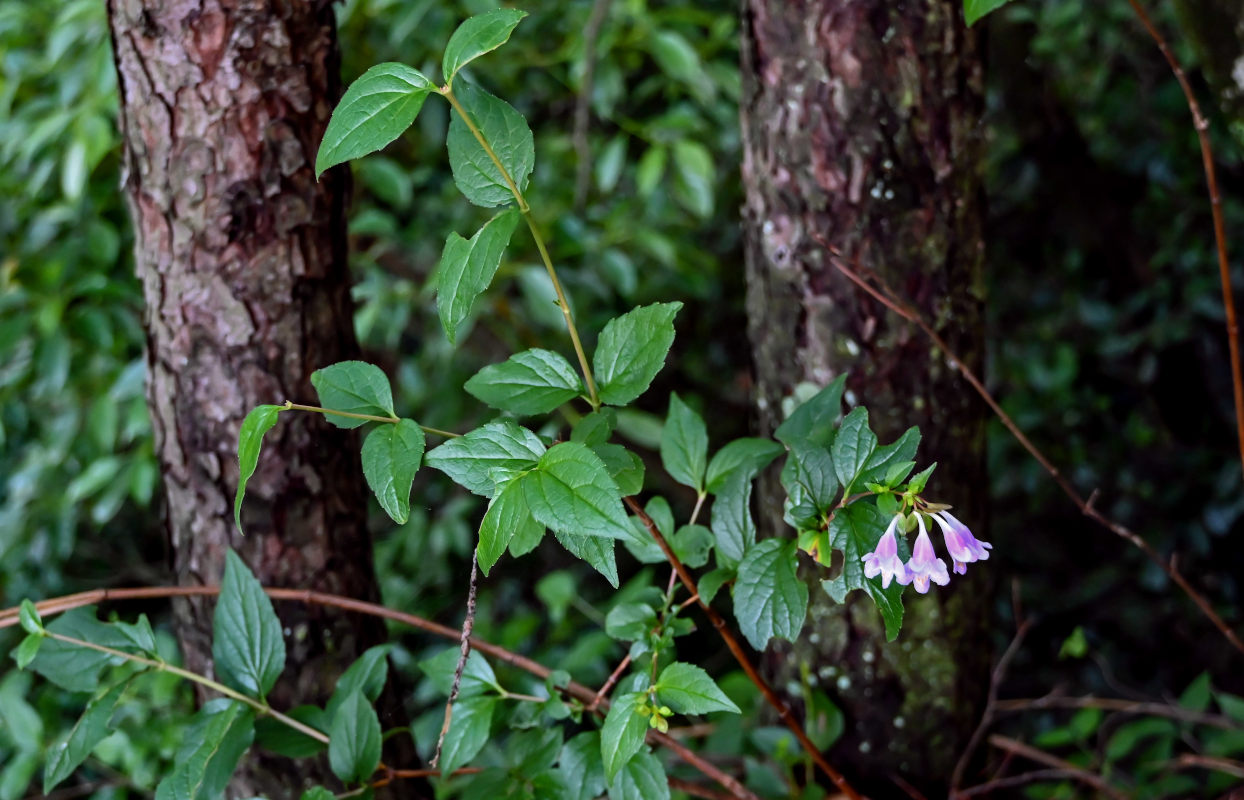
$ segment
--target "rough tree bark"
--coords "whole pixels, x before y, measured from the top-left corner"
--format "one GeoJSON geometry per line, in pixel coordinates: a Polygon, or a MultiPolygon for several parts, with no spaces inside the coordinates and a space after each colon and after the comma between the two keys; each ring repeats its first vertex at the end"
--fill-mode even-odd
{"type": "MultiPolygon", "coordinates": [[[[339,56],[332,8],[320,0],[108,0],[120,92],[125,164],[124,183],[136,231],[136,262],[146,297],[148,396],[163,475],[168,530],[176,578],[187,584],[219,583],[225,548],[235,547],[264,584],[308,588],[374,600],[377,592],[365,519],[367,501],[354,436],[307,414],[287,414],[266,438],[263,458],[248,487],[241,537],[233,526],[232,505],[237,483],[237,434],[242,419],[256,404],[314,400],[308,376],[319,367],[357,356],[347,271],[344,208],[349,172],[335,169],[316,183],[313,158],[339,92],[339,56]]],[[[288,604],[277,607],[287,632],[288,667],[271,700],[277,708],[325,701],[341,671],[366,647],[384,638],[376,622],[288,604]]],[[[287,761],[251,758],[231,790],[240,795],[297,796],[296,786],[317,777],[287,761]]],[[[174,609],[178,633],[190,669],[211,672],[211,601],[181,603],[174,609]]]]}
{"type": "MultiPolygon", "coordinates": [[[[800,381],[822,385],[847,372],[848,402],[865,404],[884,443],[916,423],[924,434],[920,458],[940,462],[927,496],[954,504],[958,516],[983,533],[983,406],[925,338],[834,272],[814,234],[860,260],[921,308],[965,360],[978,368],[982,360],[981,73],[976,38],[964,28],[958,1],[930,0],[896,3],[885,0],[746,0],[744,4],[743,99],[745,222],[749,324],[756,369],[756,405],[761,432],[771,432],[782,419],[782,401],[800,381]]],[[[891,776],[899,776],[933,795],[943,793],[959,751],[975,724],[988,682],[989,654],[983,624],[989,605],[979,568],[924,597],[908,592],[906,624],[897,643],[886,644],[879,614],[859,592],[841,606],[832,603],[809,570],[812,601],[810,624],[799,642],[768,659],[779,687],[799,680],[801,666],[846,714],[846,732],[832,752],[836,762],[872,796],[904,796],[891,776]]],[[[780,490],[773,480],[761,489],[761,524],[771,533],[782,528],[780,490]]]]}

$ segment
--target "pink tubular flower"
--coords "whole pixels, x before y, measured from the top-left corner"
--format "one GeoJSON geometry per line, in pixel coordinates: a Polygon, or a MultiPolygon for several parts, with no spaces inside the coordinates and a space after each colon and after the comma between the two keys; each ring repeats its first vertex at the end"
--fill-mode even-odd
{"type": "Polygon", "coordinates": [[[947,511],[940,511],[931,515],[943,531],[946,548],[954,563],[954,571],[959,574],[964,574],[968,563],[989,559],[988,550],[993,547],[990,543],[977,540],[966,526],[947,511]]]}
{"type": "Polygon", "coordinates": [[[923,521],[923,515],[917,514],[919,532],[913,548],[913,554],[907,565],[913,585],[920,594],[928,593],[931,580],[939,585],[946,585],[950,579],[944,561],[936,555],[923,521]]]}
{"type": "Polygon", "coordinates": [[[898,556],[897,550],[896,531],[902,516],[897,514],[892,520],[878,543],[875,550],[862,556],[865,577],[872,578],[881,575],[883,588],[888,588],[893,578],[903,585],[909,584],[912,579],[907,567],[898,556]]]}

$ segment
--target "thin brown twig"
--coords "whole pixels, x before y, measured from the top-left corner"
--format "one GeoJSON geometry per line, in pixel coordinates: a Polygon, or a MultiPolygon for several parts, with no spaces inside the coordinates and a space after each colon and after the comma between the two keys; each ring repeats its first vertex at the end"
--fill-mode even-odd
{"type": "Polygon", "coordinates": [[[1144,28],[1160,50],[1181,88],[1192,117],[1199,144],[1211,209],[1230,357],[1238,446],[1242,467],[1244,467],[1244,383],[1238,339],[1239,335],[1225,234],[1225,227],[1217,181],[1213,152],[1208,133],[1209,123],[1200,110],[1199,104],[1184,71],[1166,41],[1137,0],[1129,0],[1129,4],[1144,28]]]}
{"type": "Polygon", "coordinates": [[[1000,713],[1016,713],[1049,709],[1096,709],[1120,713],[1165,717],[1185,722],[1230,730],[1243,729],[1244,725],[1226,716],[1195,711],[1166,703],[1143,702],[1114,698],[1049,696],[1040,698],[1020,698],[1001,701],[996,704],[996,711],[1000,713]]]}
{"type": "MultiPolygon", "coordinates": [[[[273,599],[320,605],[390,620],[443,638],[459,640],[461,631],[416,615],[360,600],[311,590],[264,587],[265,593],[273,599]]],[[[40,601],[35,604],[41,616],[45,618],[79,607],[117,601],[220,595],[220,586],[176,586],[97,589],[40,601]]],[[[740,783],[737,779],[691,751],[673,739],[654,730],[648,730],[646,740],[651,744],[670,750],[711,780],[715,781],[734,796],[746,800],[758,800],[757,796],[740,783]]],[[[536,661],[489,642],[470,637],[471,647],[483,654],[544,680],[550,677],[553,670],[536,661]]],[[[585,704],[595,700],[596,690],[571,680],[562,688],[563,692],[585,704]]],[[[19,624],[19,607],[0,610],[0,629],[19,624]]],[[[609,706],[608,700],[602,700],[595,711],[601,716],[609,706]]]]}
{"type": "Polygon", "coordinates": [[[878,275],[873,277],[883,289],[873,287],[853,268],[847,265],[842,252],[815,233],[814,237],[830,254],[830,262],[837,270],[884,306],[921,329],[940,350],[990,408],[1012,435],[1051,477],[1063,492],[1086,516],[1139,549],[1174,581],[1237,650],[1244,654],[1244,642],[1214,610],[1208,600],[1190,584],[1172,561],[1167,561],[1147,542],[1127,527],[1110,519],[1094,507],[1095,493],[1086,501],[1070,482],[1028,438],[985,387],[981,381],[918,312],[897,297],[878,275]]]}
{"type": "Polygon", "coordinates": [[[628,653],[611,673],[606,681],[598,691],[590,703],[585,709],[587,712],[594,712],[620,678],[625,670],[631,664],[631,655],[628,653]]]}
{"type": "Polygon", "coordinates": [[[1066,771],[1069,776],[1095,788],[1101,793],[1120,800],[1126,800],[1126,795],[1111,786],[1100,776],[1044,751],[1026,744],[1017,740],[995,734],[990,736],[988,740],[992,746],[1050,767],[1066,771]]]}
{"type": "Polygon", "coordinates": [[[467,609],[460,636],[460,654],[455,669],[450,693],[446,703],[443,723],[438,738],[434,755],[430,762],[432,768],[437,767],[442,751],[443,745],[451,724],[453,713],[453,705],[459,694],[462,674],[470,654],[471,646],[471,637],[476,611],[476,603],[478,568],[478,546],[473,553],[470,573],[467,609]]]}
{"type": "MultiPolygon", "coordinates": [[[[766,701],[777,713],[779,717],[795,736],[804,750],[817,766],[838,788],[842,793],[853,800],[862,800],[861,796],[852,788],[843,775],[831,766],[820,751],[807,735],[787,704],[776,693],[758,672],[725,621],[717,611],[701,600],[699,605],[716,629],[718,634],[753,684],[760,690],[766,701]]],[[[655,522],[633,498],[628,497],[623,499],[630,509],[643,523],[677,573],[690,595],[698,597],[699,593],[695,579],[681,562],[659,530],[655,522]]]]}
{"type": "Polygon", "coordinates": [[[1176,769],[1201,768],[1223,772],[1239,778],[1244,778],[1244,762],[1226,758],[1190,753],[1185,753],[1172,760],[1176,769]]]}
{"type": "Polygon", "coordinates": [[[1081,778],[1077,771],[1064,769],[1050,768],[1051,769],[1038,770],[1000,778],[996,778],[986,782],[960,791],[956,796],[962,798],[968,798],[992,793],[1000,789],[1011,788],[1039,782],[1073,780],[1081,778]]]}
{"type": "Polygon", "coordinates": [[[1031,620],[1022,620],[1018,626],[1014,636],[992,671],[986,706],[979,722],[954,768],[951,779],[951,798],[956,796],[971,758],[984,735],[994,721],[998,704],[998,691],[1010,663],[1016,654],[1031,626],[1031,620]]]}

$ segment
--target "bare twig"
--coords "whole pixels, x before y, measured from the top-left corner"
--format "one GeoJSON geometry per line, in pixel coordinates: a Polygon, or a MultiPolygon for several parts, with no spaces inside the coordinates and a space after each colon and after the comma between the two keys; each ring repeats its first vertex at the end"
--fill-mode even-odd
{"type": "Polygon", "coordinates": [[[1093,787],[1103,794],[1119,800],[1126,800],[1126,796],[1121,792],[1110,785],[1100,776],[1044,751],[1013,739],[995,734],[989,737],[989,743],[995,747],[1050,767],[1064,771],[1071,777],[1093,787]]]}
{"type": "Polygon", "coordinates": [[[585,710],[590,712],[594,712],[620,678],[631,662],[631,657],[628,653],[622,660],[609,676],[585,710]]]}
{"type": "Polygon", "coordinates": [[[1144,28],[1160,50],[1181,88],[1192,117],[1199,144],[1211,208],[1230,358],[1238,445],[1242,466],[1244,466],[1244,384],[1238,338],[1238,326],[1227,251],[1224,222],[1211,143],[1208,134],[1209,122],[1203,115],[1186,75],[1165,39],[1152,22],[1138,0],[1129,0],[1129,4],[1144,28]]]}
{"type": "Polygon", "coordinates": [[[1030,621],[1026,620],[1020,622],[1014,636],[992,671],[986,706],[977,727],[970,738],[953,771],[951,781],[951,796],[954,797],[962,783],[963,777],[971,758],[985,733],[993,723],[998,705],[998,690],[1009,666],[1031,626],[1030,621]]]}
{"type": "Polygon", "coordinates": [[[1048,696],[1039,698],[1003,700],[996,703],[995,710],[999,713],[1012,713],[1051,709],[1083,709],[1088,708],[1121,713],[1165,717],[1185,722],[1230,730],[1242,729],[1244,725],[1226,716],[1195,711],[1166,703],[1144,702],[1113,698],[1048,696]]]}
{"type": "Polygon", "coordinates": [[[471,638],[476,610],[476,602],[478,567],[478,546],[473,553],[470,575],[467,609],[460,636],[460,654],[455,669],[450,693],[446,703],[444,718],[437,742],[435,753],[430,763],[431,768],[437,767],[442,751],[443,745],[451,724],[453,713],[453,705],[459,695],[462,674],[471,651],[471,638]]]}
{"type": "Polygon", "coordinates": [[[1022,446],[1042,467],[1083,514],[1139,549],[1177,584],[1238,651],[1244,654],[1244,643],[1232,629],[1214,610],[1208,600],[1191,585],[1173,563],[1166,560],[1147,542],[1127,527],[1108,518],[1095,508],[1092,495],[1087,502],[1070,482],[1029,439],[1000,405],[975,374],[946,342],[918,312],[899,298],[877,275],[872,276],[881,288],[876,288],[861,276],[856,267],[848,266],[841,251],[814,233],[816,239],[830,254],[830,262],[837,270],[884,306],[921,329],[942,352],[1022,446]]]}
{"type": "Polygon", "coordinates": [[[590,17],[584,31],[584,70],[580,90],[576,99],[572,139],[577,159],[574,204],[575,212],[582,212],[585,204],[590,183],[592,161],[588,137],[596,60],[596,49],[601,28],[607,16],[611,0],[595,0],[590,17]]]}
{"type": "Polygon", "coordinates": [[[1073,780],[1077,780],[1081,777],[1077,771],[1051,768],[1023,773],[1017,775],[994,779],[984,783],[959,791],[956,797],[967,798],[990,794],[1000,789],[1011,788],[1039,782],[1073,780]]]}
{"type": "Polygon", "coordinates": [[[1244,778],[1244,762],[1220,757],[1216,757],[1197,754],[1187,753],[1179,756],[1172,762],[1177,769],[1202,768],[1226,773],[1239,778],[1244,778]]]}
{"type": "MultiPolygon", "coordinates": [[[[842,793],[853,800],[862,800],[859,794],[852,788],[843,775],[831,766],[817,747],[809,738],[789,706],[776,693],[758,672],[725,621],[717,611],[701,600],[698,604],[714,626],[721,638],[753,684],[760,690],[766,701],[777,713],[779,717],[795,736],[804,750],[817,766],[838,788],[842,793]]],[[[696,580],[678,558],[652,519],[634,499],[628,497],[623,500],[633,513],[641,520],[661,549],[691,596],[699,596],[696,580]]]]}

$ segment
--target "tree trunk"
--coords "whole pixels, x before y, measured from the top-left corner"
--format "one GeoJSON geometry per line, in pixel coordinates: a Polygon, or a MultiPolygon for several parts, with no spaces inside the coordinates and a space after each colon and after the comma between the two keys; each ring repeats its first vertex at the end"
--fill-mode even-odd
{"type": "MultiPolygon", "coordinates": [[[[215,584],[221,580],[225,548],[235,547],[265,585],[307,588],[374,600],[377,594],[365,517],[367,504],[355,437],[308,414],[286,414],[267,437],[258,470],[248,485],[241,536],[234,526],[232,507],[238,479],[237,436],[242,418],[257,404],[315,400],[308,378],[316,368],[357,356],[347,272],[344,212],[348,171],[336,169],[316,183],[313,158],[339,92],[339,56],[331,4],[308,0],[108,0],[119,82],[125,155],[124,182],[135,227],[137,269],[145,287],[149,400],[162,476],[175,577],[183,584],[215,584]]],[[[377,622],[290,603],[277,606],[287,633],[288,665],[270,701],[279,708],[327,700],[340,673],[362,650],[384,638],[377,622]]],[[[242,795],[297,796],[301,783],[321,778],[287,761],[252,756],[231,790],[242,795]]],[[[188,601],[175,606],[177,630],[189,669],[210,674],[212,601],[188,601]]]]}
{"type": "MultiPolygon", "coordinates": [[[[746,0],[744,12],[743,107],[746,257],[749,325],[756,367],[756,402],[761,432],[771,432],[783,418],[782,402],[801,381],[821,385],[847,372],[847,402],[865,404],[884,444],[914,423],[922,429],[921,463],[940,462],[926,497],[954,504],[956,514],[982,535],[985,505],[983,405],[925,337],[837,274],[816,236],[872,269],[919,308],[968,364],[979,369],[983,356],[982,295],[981,74],[976,38],[964,27],[958,0],[827,0],[811,3],[784,0],[746,0]]],[[[800,682],[801,668],[846,714],[845,733],[831,751],[836,763],[874,797],[902,795],[892,775],[943,797],[956,760],[975,724],[988,683],[989,655],[984,623],[990,603],[981,576],[989,567],[975,565],[966,576],[923,597],[908,591],[906,621],[898,642],[886,645],[880,615],[861,592],[836,606],[808,569],[812,600],[809,625],[798,643],[768,659],[777,686],[800,682]]],[[[760,490],[762,528],[772,535],[782,529],[781,492],[774,479],[760,490]]]]}

